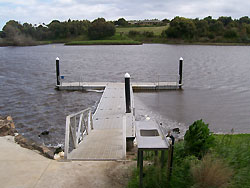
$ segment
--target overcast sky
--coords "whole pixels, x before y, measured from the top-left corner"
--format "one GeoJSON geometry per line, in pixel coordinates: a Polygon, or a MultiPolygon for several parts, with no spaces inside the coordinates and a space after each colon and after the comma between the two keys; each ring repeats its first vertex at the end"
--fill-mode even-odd
{"type": "Polygon", "coordinates": [[[139,19],[162,19],[166,18],[171,19],[177,16],[181,16],[189,18],[203,18],[209,15],[215,18],[222,16],[232,16],[232,18],[239,18],[243,16],[250,16],[250,0],[0,0],[0,31],[7,21],[11,20],[15,20],[21,23],[26,22],[34,24],[44,23],[47,24],[56,19],[61,21],[77,19],[81,20],[83,19],[87,19],[91,21],[99,17],[103,17],[107,20],[116,20],[121,17],[125,18],[126,20],[139,19]]]}

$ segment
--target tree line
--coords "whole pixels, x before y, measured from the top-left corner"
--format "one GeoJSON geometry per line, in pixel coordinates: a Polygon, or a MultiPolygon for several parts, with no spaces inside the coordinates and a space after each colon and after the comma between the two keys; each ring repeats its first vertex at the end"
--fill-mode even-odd
{"type": "MultiPolygon", "coordinates": [[[[53,20],[50,24],[44,24],[34,25],[27,23],[21,24],[14,20],[8,21],[0,32],[0,44],[13,45],[31,45],[38,41],[55,41],[63,39],[73,39],[79,36],[85,36],[85,39],[102,39],[114,35],[117,27],[134,27],[139,25],[131,25],[123,17],[115,21],[107,21],[103,18],[99,18],[91,22],[87,20],[70,20],[61,22],[57,20],[53,20]]],[[[237,42],[250,43],[250,19],[247,15],[238,19],[233,19],[229,17],[222,16],[217,19],[214,19],[210,16],[206,17],[203,19],[195,18],[197,19],[190,19],[178,16],[171,20],[166,19],[162,20],[157,26],[166,25],[170,26],[157,38],[166,41],[172,41],[205,42],[237,42]]],[[[154,38],[156,37],[153,32],[144,32],[141,36],[141,41],[143,38],[154,38]]],[[[133,38],[141,33],[131,31],[127,36],[133,38]]]]}
{"type": "Polygon", "coordinates": [[[177,39],[201,42],[250,42],[250,19],[247,15],[238,19],[233,19],[230,17],[226,17],[222,16],[217,19],[214,19],[210,16],[203,19],[189,19],[182,17],[176,17],[170,21],[169,28],[162,33],[162,37],[165,37],[171,39],[177,39]]]}
{"type": "Polygon", "coordinates": [[[1,41],[0,42],[4,42],[8,44],[19,45],[26,44],[28,45],[33,43],[36,41],[42,41],[66,39],[74,38],[78,36],[86,35],[90,39],[100,39],[106,37],[111,36],[115,34],[115,28],[114,23],[108,22],[103,18],[98,18],[92,22],[85,20],[75,20],[71,21],[70,19],[67,21],[61,22],[57,20],[54,20],[50,23],[46,25],[45,24],[41,24],[37,26],[27,23],[21,24],[15,20],[11,20],[7,22],[0,33],[0,37],[1,41]]]}

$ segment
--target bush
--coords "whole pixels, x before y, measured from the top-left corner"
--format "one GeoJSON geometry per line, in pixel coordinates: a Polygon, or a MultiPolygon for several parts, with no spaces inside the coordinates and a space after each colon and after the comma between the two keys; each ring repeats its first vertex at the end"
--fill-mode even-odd
{"type": "Polygon", "coordinates": [[[224,35],[225,38],[236,38],[237,36],[237,32],[233,30],[229,30],[225,32],[224,35]]]}
{"type": "Polygon", "coordinates": [[[184,148],[185,152],[189,155],[194,155],[198,157],[199,158],[201,158],[209,149],[211,147],[214,145],[214,137],[210,131],[208,127],[208,124],[206,124],[201,120],[197,120],[191,125],[185,134],[184,139],[184,148]]]}
{"type": "Polygon", "coordinates": [[[222,160],[218,159],[219,158],[214,158],[210,155],[206,155],[199,163],[191,165],[191,173],[193,177],[194,181],[194,187],[210,188],[211,187],[215,188],[226,187],[230,180],[232,175],[232,170],[225,165],[222,160]]]}
{"type": "Polygon", "coordinates": [[[128,35],[133,37],[134,36],[140,35],[140,32],[139,31],[131,30],[130,30],[128,34],[130,34],[128,35]]]}
{"type": "Polygon", "coordinates": [[[154,32],[146,31],[144,31],[143,34],[145,37],[154,37],[154,32]]]}

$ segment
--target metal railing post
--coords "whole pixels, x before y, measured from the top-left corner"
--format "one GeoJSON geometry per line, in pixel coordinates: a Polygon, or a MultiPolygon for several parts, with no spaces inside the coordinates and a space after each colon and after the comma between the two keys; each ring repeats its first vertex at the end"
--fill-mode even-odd
{"type": "Polygon", "coordinates": [[[65,146],[64,150],[65,154],[65,158],[66,160],[68,156],[69,146],[69,142],[70,128],[70,118],[68,115],[66,118],[66,125],[65,140],[65,146]]]}
{"type": "Polygon", "coordinates": [[[69,151],[69,147],[72,137],[73,142],[73,146],[75,150],[76,149],[82,140],[85,134],[89,135],[89,131],[93,129],[92,113],[90,108],[84,110],[74,114],[68,115],[66,118],[65,138],[65,145],[64,149],[65,153],[65,159],[69,158],[68,157],[69,151]],[[79,119],[77,118],[78,116],[79,118],[79,119]],[[79,121],[79,122],[77,121],[78,119],[79,121]],[[77,126],[78,124],[78,128],[77,126]]]}
{"type": "Polygon", "coordinates": [[[90,110],[90,114],[91,124],[91,130],[93,130],[94,129],[93,124],[93,119],[92,112],[90,110]]]}
{"type": "Polygon", "coordinates": [[[89,110],[88,115],[88,130],[92,129],[91,115],[91,110],[89,110]]]}

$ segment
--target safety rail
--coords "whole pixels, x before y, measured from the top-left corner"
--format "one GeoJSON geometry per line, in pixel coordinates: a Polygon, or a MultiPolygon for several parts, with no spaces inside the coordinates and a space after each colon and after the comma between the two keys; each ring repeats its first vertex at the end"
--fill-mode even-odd
{"type": "Polygon", "coordinates": [[[80,75],[77,75],[77,74],[74,76],[73,77],[66,74],[67,75],[60,76],[59,81],[60,79],[60,86],[62,86],[64,82],[65,83],[78,83],[79,86],[85,81],[84,76],[80,75]]]}
{"type": "Polygon", "coordinates": [[[134,125],[135,119],[135,106],[134,99],[134,95],[132,87],[132,85],[130,85],[130,91],[131,105],[131,112],[133,116],[132,117],[133,119],[131,127],[132,125],[132,136],[135,136],[136,132],[135,134],[135,123],[134,125]]]}
{"type": "Polygon", "coordinates": [[[170,74],[162,75],[164,74],[161,74],[157,75],[157,81],[156,81],[159,87],[160,85],[160,83],[169,82],[175,82],[176,84],[177,85],[178,85],[180,76],[177,74],[170,74]]]}
{"type": "Polygon", "coordinates": [[[67,159],[69,152],[70,147],[71,143],[73,145],[73,149],[76,149],[86,135],[88,135],[90,130],[94,129],[93,128],[92,112],[90,108],[88,108],[86,109],[81,111],[67,116],[66,119],[65,141],[65,147],[64,151],[65,155],[65,159],[67,159]],[[72,143],[70,142],[71,140],[72,142],[72,143]]]}

